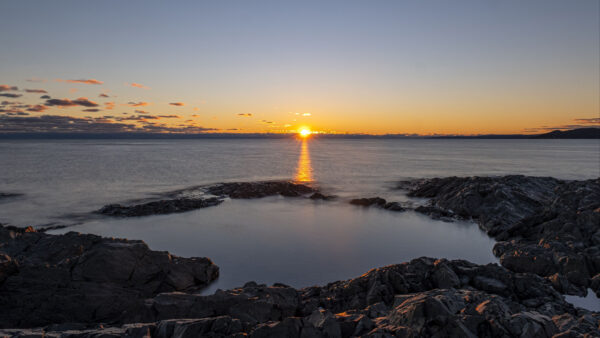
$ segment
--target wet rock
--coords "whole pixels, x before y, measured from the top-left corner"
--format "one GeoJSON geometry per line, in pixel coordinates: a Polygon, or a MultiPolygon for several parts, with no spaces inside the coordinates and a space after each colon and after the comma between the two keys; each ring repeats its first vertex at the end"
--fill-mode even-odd
{"type": "Polygon", "coordinates": [[[16,336],[21,335],[55,337],[62,336],[92,337],[105,336],[154,337],[241,336],[262,337],[344,337],[356,336],[475,337],[532,336],[537,337],[599,335],[600,314],[575,308],[553,289],[548,280],[530,273],[515,273],[495,264],[479,265],[460,260],[452,261],[422,257],[406,263],[374,269],[359,277],[322,286],[297,289],[279,285],[269,286],[248,281],[243,287],[204,296],[187,292],[165,292],[149,298],[135,311],[127,311],[118,322],[102,326],[67,324],[61,326],[53,325],[38,329],[0,330],[0,335],[16,336]]]}
{"type": "Polygon", "coordinates": [[[262,182],[241,182],[223,183],[208,187],[207,192],[215,196],[228,197],[235,199],[244,199],[259,198],[276,195],[280,195],[288,197],[298,197],[307,194],[317,192],[316,189],[303,184],[299,184],[287,181],[266,181],[262,182]]]}
{"type": "Polygon", "coordinates": [[[110,216],[121,217],[135,217],[153,215],[176,213],[189,211],[218,205],[224,201],[215,197],[203,199],[201,198],[179,198],[175,199],[154,201],[146,203],[125,206],[118,204],[113,204],[107,205],[98,210],[97,213],[110,216]]]}
{"type": "MultiPolygon", "coordinates": [[[[415,209],[436,218],[446,220],[460,218],[473,218],[483,230],[500,241],[494,248],[495,255],[499,257],[502,265],[516,272],[532,272],[544,277],[553,278],[553,285],[563,292],[577,294],[591,284],[592,277],[600,273],[600,179],[580,181],[565,181],[547,177],[531,177],[515,175],[500,177],[456,177],[425,179],[401,183],[399,186],[409,189],[409,196],[430,198],[429,204],[415,209]]],[[[599,286],[594,284],[593,290],[600,293],[599,286]]]]}
{"type": "Polygon", "coordinates": [[[309,198],[313,200],[326,200],[326,201],[335,199],[338,197],[334,195],[324,195],[319,192],[314,192],[309,198]]]}
{"type": "Polygon", "coordinates": [[[21,229],[0,226],[0,274],[3,279],[0,283],[0,308],[12,310],[0,312],[0,327],[32,327],[58,323],[88,323],[118,320],[127,313],[135,317],[143,306],[144,300],[161,292],[201,289],[218,277],[218,268],[208,258],[181,258],[165,252],[153,251],[142,241],[103,238],[95,235],[85,235],[73,232],[62,235],[51,235],[37,232],[31,228],[21,229]]]}
{"type": "Polygon", "coordinates": [[[351,199],[349,203],[353,205],[362,206],[364,207],[375,206],[383,207],[386,203],[386,200],[382,198],[378,197],[374,197],[372,198],[365,198],[351,199]]]}

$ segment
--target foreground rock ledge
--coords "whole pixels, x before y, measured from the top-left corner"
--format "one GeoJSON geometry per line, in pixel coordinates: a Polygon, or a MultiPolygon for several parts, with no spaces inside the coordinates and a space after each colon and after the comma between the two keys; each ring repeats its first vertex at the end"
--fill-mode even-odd
{"type": "Polygon", "coordinates": [[[372,270],[357,278],[298,290],[278,283],[270,287],[250,282],[238,289],[223,291],[207,296],[182,292],[162,293],[145,301],[138,311],[126,311],[119,319],[120,324],[64,324],[35,329],[0,329],[0,335],[13,336],[21,335],[55,337],[244,337],[342,337],[359,336],[382,337],[398,336],[415,337],[581,337],[599,336],[600,314],[575,308],[564,300],[548,281],[534,274],[512,272],[495,264],[481,266],[460,260],[453,261],[419,258],[410,262],[372,270]]]}
{"type": "Polygon", "coordinates": [[[0,310],[0,327],[33,327],[55,323],[74,322],[88,323],[116,321],[123,316],[140,311],[144,300],[162,292],[199,290],[218,277],[219,268],[206,258],[183,258],[172,255],[167,252],[151,251],[143,241],[106,238],[72,232],[62,235],[51,235],[37,232],[32,228],[25,229],[0,226],[0,310]]]}
{"type": "Polygon", "coordinates": [[[430,198],[429,205],[420,207],[415,210],[437,217],[473,218],[481,228],[499,241],[494,248],[494,254],[499,257],[502,265],[513,271],[534,273],[549,279],[556,289],[563,293],[583,295],[589,286],[600,296],[600,179],[580,181],[567,181],[546,177],[532,177],[514,175],[501,177],[454,177],[417,180],[401,183],[401,187],[409,190],[409,196],[430,198]]]}

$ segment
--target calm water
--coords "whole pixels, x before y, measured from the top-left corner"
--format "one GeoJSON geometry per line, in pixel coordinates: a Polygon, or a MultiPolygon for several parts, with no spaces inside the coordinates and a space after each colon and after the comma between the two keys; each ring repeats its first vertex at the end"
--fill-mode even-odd
{"type": "Polygon", "coordinates": [[[345,198],[381,196],[390,200],[407,201],[403,193],[392,189],[396,181],[411,178],[447,176],[523,174],[571,179],[586,179],[600,176],[600,143],[596,140],[311,140],[306,143],[296,140],[144,140],[126,141],[70,140],[66,141],[0,141],[0,192],[24,193],[24,196],[0,202],[0,222],[23,226],[82,221],[72,216],[95,210],[106,204],[155,196],[160,193],[197,185],[228,181],[249,181],[269,179],[293,179],[315,182],[327,193],[341,195],[340,201],[326,203],[277,197],[246,201],[227,201],[219,206],[181,214],[125,219],[88,219],[68,230],[111,236],[144,239],[153,249],[166,250],[182,256],[208,256],[221,268],[221,278],[209,289],[238,287],[249,280],[266,283],[281,282],[299,287],[358,276],[371,268],[405,261],[420,256],[463,258],[479,263],[496,262],[491,252],[493,241],[471,223],[443,223],[411,212],[395,213],[380,210],[355,208],[347,204],[345,198]]]}

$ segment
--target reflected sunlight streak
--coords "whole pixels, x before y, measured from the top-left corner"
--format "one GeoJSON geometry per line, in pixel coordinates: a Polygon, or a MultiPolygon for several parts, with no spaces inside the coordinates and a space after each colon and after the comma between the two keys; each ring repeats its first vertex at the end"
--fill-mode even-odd
{"type": "Polygon", "coordinates": [[[297,169],[295,177],[295,181],[300,182],[312,182],[313,180],[312,173],[312,169],[310,155],[308,145],[308,140],[303,138],[302,142],[301,151],[297,165],[297,169]]]}

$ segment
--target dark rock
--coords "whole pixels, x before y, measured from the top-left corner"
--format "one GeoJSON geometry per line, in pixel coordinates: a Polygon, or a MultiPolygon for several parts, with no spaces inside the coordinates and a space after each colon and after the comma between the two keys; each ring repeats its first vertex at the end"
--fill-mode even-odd
{"type": "Polygon", "coordinates": [[[387,202],[383,207],[384,209],[392,211],[400,212],[405,211],[405,208],[398,202],[387,202]]]}
{"type": "MultiPolygon", "coordinates": [[[[532,177],[513,175],[501,177],[457,177],[426,179],[400,183],[400,187],[409,189],[409,196],[430,198],[429,205],[419,207],[415,210],[445,221],[452,218],[475,219],[481,228],[491,236],[501,241],[494,248],[494,254],[499,257],[502,265],[516,272],[530,272],[553,279],[553,283],[562,293],[579,294],[591,284],[591,278],[600,273],[600,179],[581,181],[565,181],[547,177],[532,177]]],[[[594,283],[593,290],[599,293],[598,285],[594,283]]]]}
{"type": "Polygon", "coordinates": [[[324,195],[319,192],[315,192],[308,198],[315,200],[332,200],[336,198],[338,197],[334,195],[324,195]]]}
{"type": "Polygon", "coordinates": [[[14,193],[4,193],[0,192],[0,200],[11,198],[22,196],[22,194],[14,193]]]}
{"type": "Polygon", "coordinates": [[[200,336],[219,337],[339,337],[362,336],[465,337],[508,337],[599,336],[600,314],[575,308],[553,289],[549,281],[534,274],[512,272],[496,264],[478,265],[461,260],[449,261],[443,259],[419,258],[411,262],[374,269],[357,278],[299,290],[284,286],[268,286],[250,282],[240,288],[218,292],[205,296],[183,292],[167,292],[151,297],[136,311],[127,311],[117,322],[104,326],[66,324],[62,326],[53,325],[38,329],[0,329],[0,336],[11,336],[144,337],[196,337],[200,336]]]}
{"type": "Polygon", "coordinates": [[[375,205],[376,206],[382,207],[386,204],[386,200],[382,198],[378,197],[375,197],[371,198],[364,198],[354,199],[350,200],[349,204],[360,206],[367,207],[375,205]]]}
{"type": "Polygon", "coordinates": [[[60,323],[88,323],[118,320],[126,314],[134,316],[143,306],[144,300],[161,292],[202,289],[218,277],[218,268],[208,258],[181,258],[165,252],[151,251],[143,241],[112,239],[72,232],[62,235],[51,235],[37,232],[31,228],[23,229],[0,226],[0,308],[12,310],[0,312],[0,327],[32,327],[60,323]]]}
{"type": "Polygon", "coordinates": [[[285,181],[265,181],[263,182],[243,182],[223,183],[208,187],[207,192],[215,196],[228,197],[235,199],[242,199],[259,198],[276,195],[280,195],[288,197],[296,197],[315,192],[317,190],[306,185],[285,181]]]}
{"type": "Polygon", "coordinates": [[[154,201],[146,203],[126,206],[116,204],[106,205],[96,212],[98,213],[109,216],[124,217],[135,217],[152,215],[176,213],[188,211],[217,205],[223,202],[222,200],[214,197],[205,199],[199,198],[179,198],[175,199],[154,201]]]}

